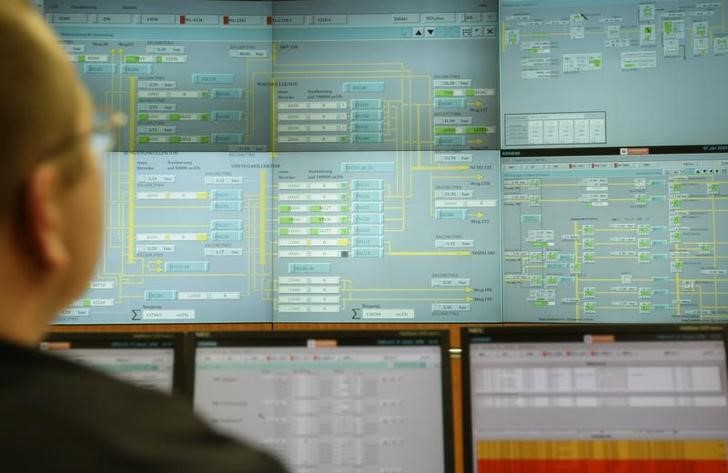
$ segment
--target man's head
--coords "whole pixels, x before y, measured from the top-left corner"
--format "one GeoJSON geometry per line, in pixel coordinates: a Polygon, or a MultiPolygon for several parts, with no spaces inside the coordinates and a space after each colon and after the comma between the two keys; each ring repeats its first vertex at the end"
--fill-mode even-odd
{"type": "MultiPolygon", "coordinates": [[[[0,54],[3,59],[3,67],[0,73],[0,252],[0,302],[0,336],[18,339],[11,326],[44,326],[56,312],[74,300],[86,288],[94,267],[100,245],[103,207],[99,166],[89,143],[93,124],[93,108],[88,95],[57,39],[34,9],[21,0],[1,0],[0,5],[0,54]]],[[[27,335],[18,342],[32,343],[27,335]]]]}

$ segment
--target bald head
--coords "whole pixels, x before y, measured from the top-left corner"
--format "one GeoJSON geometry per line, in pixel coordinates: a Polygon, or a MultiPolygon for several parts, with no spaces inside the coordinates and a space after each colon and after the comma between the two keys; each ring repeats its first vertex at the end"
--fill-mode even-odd
{"type": "Polygon", "coordinates": [[[58,40],[34,8],[19,0],[0,0],[0,54],[4,64],[0,72],[0,211],[0,339],[31,346],[41,339],[49,321],[61,310],[83,293],[94,270],[102,237],[103,215],[103,195],[100,163],[91,142],[93,127],[93,110],[88,94],[58,40]]]}
{"type": "Polygon", "coordinates": [[[74,68],[70,63],[57,38],[34,8],[22,0],[0,0],[0,55],[3,59],[3,66],[0,73],[0,153],[2,164],[0,175],[0,223],[6,223],[13,215],[17,208],[24,179],[35,164],[48,157],[55,147],[73,137],[78,128],[77,111],[86,94],[74,68]]]}

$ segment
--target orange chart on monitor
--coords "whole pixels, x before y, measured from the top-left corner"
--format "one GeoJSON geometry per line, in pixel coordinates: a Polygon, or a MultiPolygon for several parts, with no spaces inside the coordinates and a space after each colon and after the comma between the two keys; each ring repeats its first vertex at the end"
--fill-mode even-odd
{"type": "Polygon", "coordinates": [[[478,473],[673,473],[728,473],[727,443],[723,440],[692,440],[688,441],[636,440],[573,440],[501,441],[481,441],[477,443],[478,473]]]}

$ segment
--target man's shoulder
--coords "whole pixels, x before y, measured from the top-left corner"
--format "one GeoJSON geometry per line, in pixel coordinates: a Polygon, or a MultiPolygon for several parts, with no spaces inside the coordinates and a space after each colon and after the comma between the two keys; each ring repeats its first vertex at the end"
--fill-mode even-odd
{"type": "Polygon", "coordinates": [[[180,409],[181,404],[176,401],[171,402],[162,394],[139,388],[112,378],[102,373],[58,357],[0,343],[0,401],[0,409],[6,410],[12,405],[19,408],[35,406],[35,412],[45,415],[69,416],[81,420],[94,417],[101,412],[116,417],[123,416],[127,410],[139,410],[155,404],[161,410],[180,409]]]}
{"type": "Polygon", "coordinates": [[[184,402],[150,390],[138,388],[69,362],[45,355],[21,357],[13,361],[0,356],[0,415],[3,419],[0,429],[0,440],[14,459],[10,464],[27,465],[29,469],[17,468],[12,471],[28,471],[41,467],[49,471],[69,471],[54,465],[69,464],[77,471],[90,471],[95,468],[99,471],[150,471],[271,472],[283,471],[280,465],[266,454],[216,433],[194,415],[190,406],[184,402]]]}

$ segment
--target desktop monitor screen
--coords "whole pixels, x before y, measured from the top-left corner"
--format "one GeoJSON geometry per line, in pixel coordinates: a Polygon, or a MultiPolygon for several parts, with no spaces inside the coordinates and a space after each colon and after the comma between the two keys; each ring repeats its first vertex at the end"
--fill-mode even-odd
{"type": "Polygon", "coordinates": [[[198,334],[194,340],[194,374],[193,389],[195,410],[221,431],[271,450],[279,455],[293,473],[316,472],[452,472],[451,452],[450,393],[446,332],[426,332],[252,333],[198,334]]]}
{"type": "Polygon", "coordinates": [[[128,115],[128,124],[119,130],[118,149],[127,152],[243,152],[266,151],[269,145],[271,104],[272,48],[271,1],[163,0],[126,0],[122,2],[103,0],[60,0],[44,3],[44,13],[99,108],[111,112],[122,112],[128,115]]]}
{"type": "Polygon", "coordinates": [[[567,147],[703,145],[725,142],[725,122],[727,117],[725,80],[727,69],[726,1],[656,0],[500,0],[499,8],[501,38],[500,69],[502,124],[502,148],[558,148],[567,147]]]}
{"type": "Polygon", "coordinates": [[[502,243],[503,318],[505,322],[550,323],[557,322],[686,324],[728,322],[728,247],[722,237],[728,230],[728,153],[669,153],[648,155],[550,155],[506,158],[502,160],[501,229],[502,243]]]}
{"type": "Polygon", "coordinates": [[[645,472],[688,472],[715,473],[728,471],[728,391],[726,385],[726,356],[725,333],[721,328],[657,327],[582,327],[501,328],[463,329],[463,359],[466,471],[496,473],[645,472]]]}
{"type": "Polygon", "coordinates": [[[103,372],[113,377],[144,387],[170,394],[181,384],[182,342],[182,334],[102,333],[56,333],[48,336],[40,346],[41,350],[67,359],[103,372]]]}

